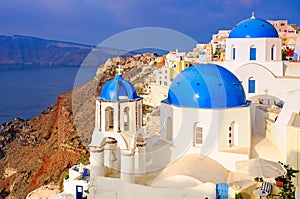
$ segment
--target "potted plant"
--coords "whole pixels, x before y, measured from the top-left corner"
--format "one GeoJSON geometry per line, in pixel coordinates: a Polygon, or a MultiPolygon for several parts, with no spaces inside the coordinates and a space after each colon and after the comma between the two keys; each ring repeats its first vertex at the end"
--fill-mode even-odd
{"type": "Polygon", "coordinates": [[[285,171],[285,173],[283,176],[279,176],[278,179],[282,180],[283,185],[282,186],[280,189],[279,196],[284,199],[295,199],[295,186],[292,181],[292,178],[296,177],[296,174],[300,171],[293,169],[290,165],[286,164],[283,164],[282,162],[278,162],[281,164],[285,171]]]}
{"type": "Polygon", "coordinates": [[[278,187],[282,187],[283,185],[284,180],[285,182],[285,177],[283,176],[279,176],[275,177],[275,179],[277,188],[278,187]]]}

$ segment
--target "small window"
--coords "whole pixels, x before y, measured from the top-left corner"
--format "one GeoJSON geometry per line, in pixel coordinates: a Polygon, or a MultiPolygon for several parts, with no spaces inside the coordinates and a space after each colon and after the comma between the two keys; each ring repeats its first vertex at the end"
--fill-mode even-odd
{"type": "Polygon", "coordinates": [[[202,127],[200,127],[196,126],[195,128],[194,143],[195,146],[201,146],[203,143],[203,131],[202,127]]]}
{"type": "Polygon", "coordinates": [[[176,68],[176,64],[174,64],[173,67],[176,68]]]}
{"type": "Polygon", "coordinates": [[[250,60],[256,60],[256,48],[255,47],[251,47],[250,50],[250,60]]]}
{"type": "Polygon", "coordinates": [[[235,60],[236,57],[235,52],[236,54],[236,49],[234,48],[232,48],[232,60],[235,60]]]}
{"type": "Polygon", "coordinates": [[[275,58],[276,54],[276,49],[274,45],[271,47],[271,60],[276,60],[276,56],[275,58]]]}
{"type": "Polygon", "coordinates": [[[255,93],[255,79],[253,78],[249,78],[248,83],[248,93],[255,93]]]}

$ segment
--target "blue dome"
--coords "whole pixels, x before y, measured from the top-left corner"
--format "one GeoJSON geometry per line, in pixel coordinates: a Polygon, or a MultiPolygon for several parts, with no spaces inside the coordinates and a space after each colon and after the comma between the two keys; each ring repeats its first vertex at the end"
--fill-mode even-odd
{"type": "Polygon", "coordinates": [[[255,17],[251,17],[250,19],[243,20],[234,27],[229,35],[229,38],[277,38],[279,37],[277,31],[272,24],[271,24],[265,20],[256,18],[255,17]]]}
{"type": "Polygon", "coordinates": [[[103,87],[100,94],[100,99],[113,101],[126,100],[138,99],[141,98],[137,95],[136,90],[132,83],[129,82],[123,79],[124,78],[120,75],[117,75],[115,78],[107,82],[103,87]]]}
{"type": "Polygon", "coordinates": [[[168,98],[162,102],[178,106],[197,108],[228,108],[242,106],[247,105],[243,88],[240,81],[236,76],[226,69],[218,65],[212,64],[200,64],[189,67],[176,76],[171,85],[168,94],[168,98]]]}

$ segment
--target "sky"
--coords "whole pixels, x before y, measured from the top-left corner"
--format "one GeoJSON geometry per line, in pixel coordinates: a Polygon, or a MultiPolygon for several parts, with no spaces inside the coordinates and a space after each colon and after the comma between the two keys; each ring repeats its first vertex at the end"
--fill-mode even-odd
{"type": "Polygon", "coordinates": [[[211,39],[211,35],[222,29],[230,29],[240,21],[251,17],[252,10],[257,18],[270,19],[270,20],[287,19],[289,23],[295,23],[300,26],[300,0],[164,0],[98,0],[1,0],[0,5],[0,34],[5,35],[10,35],[17,34],[78,43],[96,45],[107,39],[119,33],[137,28],[152,27],[166,28],[177,31],[190,37],[200,43],[208,43],[211,39]]]}

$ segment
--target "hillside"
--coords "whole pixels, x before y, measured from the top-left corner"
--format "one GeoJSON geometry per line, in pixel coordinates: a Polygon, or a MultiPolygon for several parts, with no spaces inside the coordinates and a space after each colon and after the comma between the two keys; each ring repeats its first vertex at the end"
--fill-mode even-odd
{"type": "MultiPolygon", "coordinates": [[[[99,96],[99,92],[103,84],[114,77],[116,66],[120,64],[124,70],[125,74],[130,74],[130,77],[125,75],[125,79],[133,78],[141,74],[144,65],[155,59],[155,54],[142,54],[125,58],[119,57],[110,59],[98,69],[97,74],[93,80],[88,83],[69,92],[61,94],[58,98],[57,102],[39,115],[27,121],[16,119],[10,122],[3,124],[0,128],[0,143],[1,147],[0,156],[0,198],[25,198],[29,192],[51,182],[59,183],[62,175],[68,168],[82,160],[87,160],[89,155],[88,151],[86,147],[90,140],[94,124],[94,120],[95,96],[99,96]]],[[[144,78],[136,78],[140,80],[135,82],[137,86],[143,84],[142,79],[147,77],[143,76],[144,78]]]]}
{"type": "Polygon", "coordinates": [[[84,59],[92,49],[92,46],[78,44],[67,42],[48,40],[39,38],[24,36],[17,35],[9,36],[0,35],[0,64],[23,64],[46,65],[80,65],[84,59]]]}

